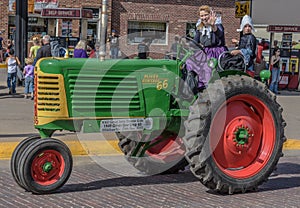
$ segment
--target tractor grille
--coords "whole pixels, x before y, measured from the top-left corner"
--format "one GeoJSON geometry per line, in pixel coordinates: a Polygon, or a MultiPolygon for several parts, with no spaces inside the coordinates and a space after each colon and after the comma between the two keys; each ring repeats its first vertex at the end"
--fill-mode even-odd
{"type": "Polygon", "coordinates": [[[37,82],[37,110],[41,112],[43,111],[45,112],[49,112],[49,111],[53,112],[57,112],[61,111],[60,95],[59,82],[59,78],[56,76],[38,76],[37,82]]]}
{"type": "Polygon", "coordinates": [[[135,111],[140,110],[140,102],[137,83],[137,80],[135,76],[127,76],[115,74],[95,74],[95,72],[87,72],[83,74],[72,74],[71,70],[68,78],[70,94],[73,112],[90,112],[94,110],[103,112],[108,111],[135,111]]]}

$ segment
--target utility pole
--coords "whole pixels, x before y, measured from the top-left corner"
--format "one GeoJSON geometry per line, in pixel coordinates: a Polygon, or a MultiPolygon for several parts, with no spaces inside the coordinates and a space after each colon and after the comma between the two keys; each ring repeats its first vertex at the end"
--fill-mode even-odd
{"type": "Polygon", "coordinates": [[[108,4],[107,0],[102,0],[102,8],[101,17],[101,21],[100,44],[100,50],[99,54],[100,58],[101,61],[105,60],[106,52],[106,40],[107,34],[106,36],[107,31],[108,19],[107,8],[108,4]]]}
{"type": "Polygon", "coordinates": [[[17,55],[19,59],[23,68],[25,66],[24,62],[26,62],[24,60],[27,55],[27,51],[28,27],[27,29],[28,23],[28,0],[24,0],[20,1],[16,1],[16,34],[14,42],[16,57],[17,55]]]}

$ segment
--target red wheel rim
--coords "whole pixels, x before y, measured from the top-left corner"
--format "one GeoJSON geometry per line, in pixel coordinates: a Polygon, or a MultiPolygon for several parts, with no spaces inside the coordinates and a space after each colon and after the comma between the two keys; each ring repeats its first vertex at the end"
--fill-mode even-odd
{"type": "Polygon", "coordinates": [[[246,94],[242,94],[231,98],[226,101],[214,116],[210,130],[210,145],[212,152],[213,158],[220,170],[227,175],[239,179],[250,178],[260,172],[263,167],[267,164],[273,151],[276,138],[275,125],[272,114],[267,106],[257,97],[246,94]]]}
{"type": "Polygon", "coordinates": [[[31,174],[35,182],[39,184],[44,186],[51,185],[58,181],[61,177],[63,174],[65,167],[65,162],[62,156],[58,151],[52,150],[45,150],[38,154],[34,159],[32,163],[31,170],[31,174]]]}
{"type": "Polygon", "coordinates": [[[147,155],[160,160],[164,160],[166,162],[170,162],[176,160],[184,156],[185,150],[184,145],[182,139],[176,135],[172,135],[165,139],[163,135],[160,136],[151,141],[150,145],[158,141],[159,140],[163,140],[163,141],[159,143],[148,149],[147,149],[146,153],[147,155]]]}

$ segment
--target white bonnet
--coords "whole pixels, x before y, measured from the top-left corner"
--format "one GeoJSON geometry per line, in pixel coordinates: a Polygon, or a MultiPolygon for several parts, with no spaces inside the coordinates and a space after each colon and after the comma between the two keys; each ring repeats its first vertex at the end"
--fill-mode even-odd
{"type": "Polygon", "coordinates": [[[253,24],[252,19],[250,16],[246,15],[242,18],[242,20],[240,26],[240,28],[236,30],[239,32],[243,31],[243,29],[247,23],[248,24],[251,26],[252,29],[252,32],[256,32],[256,31],[253,24]]]}

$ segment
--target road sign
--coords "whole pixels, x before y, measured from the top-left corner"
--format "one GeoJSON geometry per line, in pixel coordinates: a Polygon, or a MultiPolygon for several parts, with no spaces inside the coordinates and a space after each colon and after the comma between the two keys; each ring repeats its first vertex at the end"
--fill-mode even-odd
{"type": "Polygon", "coordinates": [[[235,17],[237,18],[241,18],[245,15],[249,15],[249,16],[251,15],[250,12],[251,1],[235,1],[235,17]]]}

